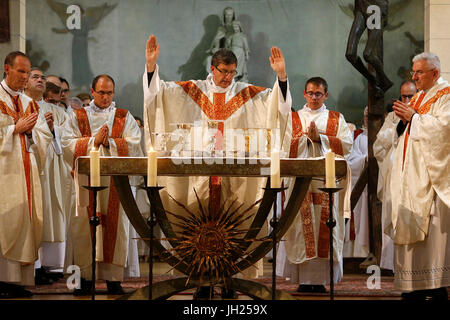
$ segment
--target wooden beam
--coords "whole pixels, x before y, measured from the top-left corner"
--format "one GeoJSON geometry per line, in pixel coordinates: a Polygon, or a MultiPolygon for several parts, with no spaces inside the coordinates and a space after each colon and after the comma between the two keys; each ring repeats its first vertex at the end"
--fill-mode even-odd
{"type": "MultiPolygon", "coordinates": [[[[213,162],[218,158],[199,158],[200,163],[188,162],[189,158],[184,158],[185,162],[178,158],[158,158],[158,175],[163,176],[227,176],[250,177],[266,177],[270,176],[270,159],[264,159],[264,163],[255,159],[240,159],[227,158],[223,159],[223,164],[213,162]]],[[[147,175],[147,158],[143,157],[100,157],[100,170],[102,175],[147,175]]],[[[281,176],[290,177],[325,177],[325,159],[314,160],[308,159],[280,159],[280,168],[281,176]]],[[[335,159],[335,172],[337,178],[342,178],[346,176],[347,170],[347,165],[345,159],[335,159]]],[[[78,160],[78,172],[82,174],[89,174],[89,170],[90,166],[89,157],[80,157],[78,160]]]]}

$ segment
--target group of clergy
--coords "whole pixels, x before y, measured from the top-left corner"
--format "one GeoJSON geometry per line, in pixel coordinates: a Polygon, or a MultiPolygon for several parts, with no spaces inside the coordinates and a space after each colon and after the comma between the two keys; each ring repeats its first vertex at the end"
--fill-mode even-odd
{"type": "MultiPolygon", "coordinates": [[[[89,294],[91,289],[91,234],[89,220],[93,198],[92,194],[79,187],[75,166],[77,157],[86,156],[95,148],[103,156],[142,156],[141,139],[141,129],[129,111],[115,107],[114,98],[115,82],[108,74],[100,75],[93,79],[91,93],[94,99],[85,107],[75,109],[61,103],[63,85],[58,77],[50,76],[46,77],[39,68],[32,68],[28,57],[20,51],[9,53],[5,60],[5,79],[1,82],[0,93],[1,153],[2,171],[0,184],[6,196],[1,203],[0,216],[1,237],[0,242],[0,298],[30,297],[32,293],[23,287],[37,284],[46,285],[63,278],[63,271],[73,264],[79,268],[81,278],[73,294],[80,295],[89,294]]],[[[121,282],[124,277],[139,277],[139,267],[136,234],[122,208],[114,185],[108,181],[103,182],[111,187],[98,195],[97,213],[102,225],[98,227],[97,276],[107,282],[108,294],[124,294],[121,282]]]]}
{"type": "MultiPolygon", "coordinates": [[[[115,81],[105,73],[93,79],[91,91],[93,99],[87,107],[69,110],[46,101],[52,90],[41,70],[31,67],[28,57],[20,52],[10,53],[5,60],[5,76],[0,89],[0,189],[11,192],[0,207],[0,298],[28,297],[32,293],[23,287],[35,284],[35,267],[45,277],[52,277],[51,269],[65,268],[73,264],[80,268],[81,284],[74,294],[89,294],[91,286],[91,234],[89,220],[93,203],[92,194],[80,186],[90,184],[87,176],[78,175],[76,159],[96,150],[103,156],[143,156],[143,149],[157,148],[156,134],[174,131],[173,123],[200,123],[200,130],[207,133],[213,123],[218,134],[212,147],[214,152],[239,151],[229,133],[236,129],[270,129],[274,134],[273,145],[290,158],[320,158],[330,151],[361,168],[367,155],[367,131],[354,141],[354,134],[341,113],[327,108],[328,84],[322,77],[312,77],[306,82],[303,95],[307,103],[297,111],[292,111],[292,102],[283,54],[279,48],[272,47],[269,62],[277,77],[272,89],[235,81],[237,58],[230,50],[220,49],[212,57],[209,76],[204,80],[170,82],[160,79],[157,62],[160,48],[155,36],[151,35],[147,41],[145,70],[143,75],[145,148],[141,148],[141,130],[130,112],[114,105],[115,81]]],[[[419,92],[406,100],[396,101],[374,145],[380,165],[379,197],[383,202],[383,230],[391,247],[390,264],[394,271],[396,288],[405,292],[404,298],[422,299],[447,297],[445,287],[450,285],[450,257],[446,254],[450,207],[449,167],[450,143],[446,137],[450,132],[450,85],[440,77],[439,58],[429,52],[414,57],[412,78],[419,92]]],[[[329,209],[328,196],[318,189],[324,186],[323,179],[314,177],[296,218],[278,246],[277,274],[299,284],[299,292],[326,292],[325,285],[329,283],[329,230],[326,225],[329,209]]],[[[126,277],[139,275],[137,250],[134,232],[121,205],[111,177],[101,177],[102,184],[110,187],[99,193],[97,210],[101,223],[97,230],[97,277],[106,280],[109,294],[122,294],[121,281],[126,277]]],[[[166,210],[183,216],[184,210],[169,198],[174,198],[192,212],[198,209],[197,195],[212,214],[217,214],[224,203],[234,200],[247,209],[261,197],[266,178],[188,177],[157,177],[164,187],[161,197],[166,210]]],[[[334,282],[341,281],[343,274],[343,257],[368,254],[367,217],[358,211],[352,215],[349,204],[350,179],[357,179],[349,170],[346,179],[336,182],[347,190],[336,195],[332,206],[337,225],[333,230],[334,282]]],[[[282,213],[293,188],[293,178],[283,178],[283,184],[288,188],[278,204],[282,213]]],[[[262,275],[262,260],[242,272],[244,277],[253,278],[262,275]]],[[[193,298],[211,297],[211,288],[200,287],[193,298]]],[[[201,150],[209,149],[211,140],[202,138],[193,145],[201,150]]],[[[233,298],[237,293],[223,287],[222,298],[233,298]]],[[[247,229],[252,221],[248,220],[241,227],[247,229]]],[[[245,213],[250,215],[256,212],[257,206],[245,213]]],[[[267,235],[267,228],[262,228],[259,235],[267,235]]],[[[175,142],[169,141],[167,147],[172,150],[175,142]]],[[[267,148],[262,143],[257,149],[267,148]]],[[[132,185],[141,183],[137,178],[132,185]]]]}

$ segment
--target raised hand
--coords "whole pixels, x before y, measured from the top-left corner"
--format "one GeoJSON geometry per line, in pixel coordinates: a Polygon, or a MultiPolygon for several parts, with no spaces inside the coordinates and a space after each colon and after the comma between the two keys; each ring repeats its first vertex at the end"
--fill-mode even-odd
{"type": "Polygon", "coordinates": [[[269,57],[271,68],[276,72],[279,79],[284,81],[287,77],[287,76],[285,68],[285,60],[283,56],[282,51],[277,47],[272,47],[271,50],[271,57],[269,57]]]}
{"type": "Polygon", "coordinates": [[[54,128],[54,123],[53,114],[50,112],[48,112],[44,114],[44,117],[46,121],[51,132],[53,132],[54,128]]]}
{"type": "Polygon", "coordinates": [[[16,124],[15,127],[14,133],[18,133],[20,134],[25,133],[30,134],[36,123],[38,118],[38,114],[37,113],[33,113],[25,117],[19,119],[16,124]]]}
{"type": "Polygon", "coordinates": [[[158,45],[156,36],[152,35],[151,35],[147,41],[146,50],[146,60],[147,70],[148,72],[152,72],[155,70],[156,66],[156,62],[159,56],[159,45],[158,45]]]}

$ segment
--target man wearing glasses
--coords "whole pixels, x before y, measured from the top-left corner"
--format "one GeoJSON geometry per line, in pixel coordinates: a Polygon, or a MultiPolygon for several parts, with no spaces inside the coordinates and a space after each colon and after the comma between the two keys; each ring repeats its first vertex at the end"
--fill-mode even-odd
{"type": "Polygon", "coordinates": [[[66,109],[70,108],[69,100],[70,98],[70,89],[69,84],[67,80],[61,77],[59,77],[61,84],[61,102],[65,107],[66,109]]]}
{"type": "Polygon", "coordinates": [[[53,135],[52,143],[49,145],[45,163],[40,176],[43,199],[43,225],[41,245],[39,253],[39,259],[36,264],[35,282],[37,285],[50,284],[63,276],[62,272],[49,272],[64,268],[67,220],[70,215],[73,188],[71,186],[70,168],[64,160],[62,153],[61,138],[67,115],[63,109],[57,106],[61,88],[51,82],[46,82],[46,77],[39,68],[33,67],[30,73],[25,91],[26,95],[36,101],[40,108],[39,113],[45,117],[49,128],[53,135]]]}
{"type": "MultiPolygon", "coordinates": [[[[383,125],[377,134],[376,140],[373,145],[373,151],[378,163],[379,168],[378,187],[378,196],[382,203],[382,230],[384,230],[385,225],[391,214],[391,203],[390,180],[393,161],[393,153],[397,145],[397,136],[396,129],[400,120],[396,115],[391,107],[391,111],[386,114],[383,125]]],[[[380,262],[380,268],[387,269],[394,271],[394,245],[392,239],[382,231],[382,250],[380,262]]],[[[409,80],[402,82],[400,88],[400,102],[407,105],[417,91],[414,81],[409,80]]]]}
{"type": "Polygon", "coordinates": [[[394,242],[394,266],[395,272],[394,285],[395,289],[404,291],[403,298],[417,300],[448,300],[448,295],[445,287],[450,286],[450,238],[448,234],[450,227],[450,138],[450,84],[440,76],[440,58],[432,53],[423,53],[413,57],[412,78],[419,91],[408,104],[396,101],[393,106],[395,114],[400,120],[396,130],[399,138],[395,152],[390,184],[392,201],[392,215],[384,232],[390,235],[394,242]]]}
{"type": "MultiPolygon", "coordinates": [[[[329,284],[329,230],[326,224],[329,212],[328,194],[322,192],[317,188],[324,187],[324,181],[313,178],[309,190],[296,218],[284,237],[286,241],[280,242],[278,275],[290,278],[290,282],[299,283],[298,292],[327,292],[324,285],[329,284]]],[[[303,94],[306,100],[304,107],[296,112],[292,112],[288,120],[284,145],[291,158],[308,158],[324,156],[327,152],[332,151],[338,156],[348,158],[352,149],[353,136],[342,114],[336,111],[329,110],[324,103],[328,97],[328,85],[324,78],[314,77],[307,80],[303,94]]],[[[344,203],[335,196],[333,208],[336,225],[333,231],[335,235],[334,247],[334,257],[338,258],[334,261],[334,281],[339,282],[343,275],[343,250],[345,225],[344,220],[344,203]]],[[[286,179],[287,184],[291,185],[286,194],[291,192],[293,185],[293,179],[286,179]]],[[[350,213],[346,209],[346,217],[350,213]]]]}
{"type": "MultiPolygon", "coordinates": [[[[66,161],[73,165],[79,156],[88,156],[93,148],[99,150],[100,156],[141,156],[140,138],[141,134],[138,126],[134,118],[128,110],[116,108],[114,100],[115,86],[114,80],[108,75],[102,74],[93,79],[91,93],[94,98],[88,107],[75,110],[69,114],[69,119],[62,141],[66,161]]],[[[121,205],[111,177],[101,177],[101,185],[110,186],[110,188],[99,193],[98,202],[98,212],[101,223],[97,230],[98,240],[97,245],[103,249],[97,251],[98,279],[106,280],[109,294],[124,294],[120,283],[123,279],[125,266],[131,267],[131,263],[138,263],[136,254],[136,261],[127,261],[127,257],[129,245],[129,221],[121,205]]],[[[73,263],[81,267],[81,288],[75,290],[74,295],[88,295],[92,284],[91,273],[91,240],[89,218],[92,212],[89,207],[93,195],[81,187],[77,190],[79,197],[77,201],[76,215],[71,217],[70,225],[71,241],[73,248],[73,263]]],[[[79,182],[79,186],[88,184],[87,177],[81,176],[79,182]]]]}
{"type": "MultiPolygon", "coordinates": [[[[146,52],[146,68],[143,78],[144,102],[144,121],[146,129],[146,144],[148,149],[152,144],[152,133],[172,132],[171,124],[201,122],[203,132],[207,131],[209,122],[216,121],[219,138],[214,150],[239,151],[227,137],[232,130],[249,128],[274,129],[280,128],[280,117],[289,113],[291,102],[283,54],[279,48],[273,46],[269,60],[271,66],[278,78],[272,90],[240,82],[234,80],[238,61],[232,50],[220,49],[215,52],[211,60],[210,73],[205,80],[199,80],[168,82],[160,80],[157,62],[159,55],[159,46],[155,36],[151,35],[147,41],[146,52]]],[[[265,179],[205,177],[164,177],[165,193],[163,200],[165,207],[179,214],[183,214],[166,195],[169,194],[189,207],[197,208],[197,203],[193,191],[194,187],[203,199],[209,199],[210,211],[215,212],[231,195],[238,195],[239,204],[243,204],[243,208],[247,208],[262,196],[265,179]]],[[[262,262],[258,269],[249,267],[247,277],[257,277],[262,270],[262,262]]],[[[206,139],[202,141],[194,141],[194,146],[200,145],[204,151],[207,147],[206,139]]],[[[234,297],[223,290],[222,297],[234,297]]],[[[256,206],[249,214],[256,212],[256,206]]]]}

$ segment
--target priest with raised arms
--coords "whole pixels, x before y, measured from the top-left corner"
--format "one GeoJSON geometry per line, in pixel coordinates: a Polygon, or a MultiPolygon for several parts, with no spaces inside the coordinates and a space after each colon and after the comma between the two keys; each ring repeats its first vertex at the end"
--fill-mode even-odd
{"type": "MultiPolygon", "coordinates": [[[[274,87],[270,89],[234,81],[238,62],[232,51],[225,49],[220,49],[213,55],[210,68],[211,72],[205,80],[199,80],[168,82],[160,79],[157,61],[160,49],[155,36],[151,35],[147,41],[146,52],[146,66],[143,78],[144,104],[144,119],[146,130],[146,146],[155,148],[153,133],[163,133],[173,131],[173,125],[182,123],[197,124],[194,130],[199,130],[204,133],[208,131],[208,125],[216,121],[219,134],[214,146],[215,151],[243,151],[233,145],[234,138],[231,138],[233,130],[256,129],[263,131],[270,129],[274,132],[283,127],[284,119],[290,111],[291,102],[284,58],[280,49],[276,47],[271,48],[270,64],[277,76],[274,87]]],[[[159,184],[165,186],[161,193],[165,209],[175,213],[184,214],[174,202],[168,199],[169,194],[192,210],[197,211],[198,207],[193,188],[195,188],[204,205],[209,205],[209,210],[216,212],[225,201],[237,198],[237,202],[244,210],[262,197],[266,179],[262,178],[180,177],[159,177],[159,184]]],[[[192,138],[195,151],[207,149],[208,139],[202,139],[200,135],[193,134],[192,138]]],[[[257,268],[250,268],[244,271],[246,277],[256,277],[262,273],[262,263],[257,263],[257,268]]],[[[222,290],[222,297],[230,297],[226,290],[222,290]]],[[[256,207],[247,214],[256,213],[256,207]]],[[[259,140],[260,149],[265,144],[259,140]]],[[[168,150],[175,146],[169,143],[168,150]]],[[[202,295],[202,288],[196,295],[202,295]]],[[[266,235],[266,230],[260,234],[266,235]]],[[[245,227],[249,227],[251,221],[245,227]]]]}

